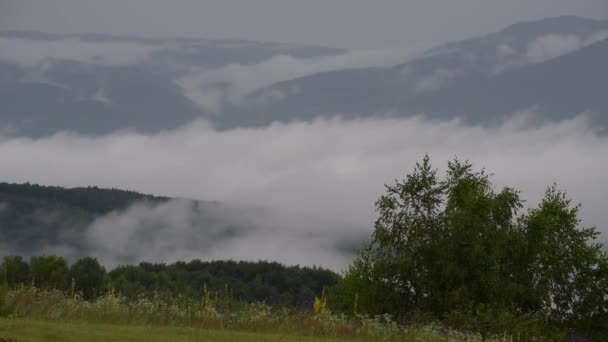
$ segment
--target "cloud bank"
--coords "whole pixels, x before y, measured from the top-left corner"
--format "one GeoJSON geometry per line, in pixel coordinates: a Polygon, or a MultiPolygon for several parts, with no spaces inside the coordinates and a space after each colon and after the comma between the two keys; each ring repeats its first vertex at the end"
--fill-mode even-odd
{"type": "Polygon", "coordinates": [[[40,40],[0,37],[0,60],[12,62],[27,68],[37,67],[43,65],[49,60],[72,60],[85,63],[98,64],[116,66],[137,64],[143,61],[155,52],[169,48],[167,44],[147,44],[123,41],[105,42],[86,41],[76,37],[72,38],[64,38],[53,40],[40,40]]]}
{"type": "Polygon", "coordinates": [[[336,220],[325,220],[295,212],[271,210],[253,206],[238,206],[219,203],[199,203],[183,200],[174,200],[167,203],[151,205],[138,202],[124,212],[115,212],[99,218],[84,233],[86,247],[92,254],[100,257],[107,266],[144,261],[174,262],[181,260],[203,259],[270,260],[290,264],[322,265],[338,271],[343,270],[353,256],[353,250],[344,250],[368,238],[365,230],[340,225],[336,220]]]}
{"type": "Polygon", "coordinates": [[[603,40],[608,39],[608,30],[601,30],[588,35],[566,34],[548,34],[539,36],[527,44],[524,49],[519,51],[512,46],[508,40],[499,44],[496,49],[496,55],[498,63],[493,67],[493,72],[498,73],[509,69],[516,68],[528,65],[541,63],[567,54],[586,47],[603,40]]]}
{"type": "Polygon", "coordinates": [[[373,201],[384,191],[383,185],[404,176],[426,152],[438,168],[443,169],[447,160],[457,156],[495,173],[494,181],[497,186],[509,185],[520,189],[529,205],[536,205],[546,187],[556,181],[577,202],[581,202],[584,224],[597,226],[607,237],[608,223],[605,214],[605,204],[608,200],[608,137],[593,132],[583,114],[573,120],[536,127],[525,126],[525,116],[521,115],[498,128],[469,127],[457,122],[431,122],[421,118],[347,121],[336,119],[306,123],[274,124],[267,127],[217,131],[205,122],[196,122],[182,128],[151,135],[121,132],[99,137],[88,137],[65,133],[38,139],[4,137],[0,139],[0,180],[12,182],[27,182],[67,186],[93,185],[122,188],[186,198],[219,201],[227,205],[210,211],[187,202],[178,201],[159,206],[136,205],[128,210],[100,218],[89,227],[86,239],[100,257],[111,264],[127,260],[173,260],[198,257],[202,258],[269,259],[294,264],[317,264],[343,270],[351,256],[343,250],[352,242],[371,233],[374,219],[373,201]],[[227,227],[241,227],[237,234],[222,237],[227,227]],[[207,243],[212,240],[221,242],[212,246],[207,243]]]}
{"type": "Polygon", "coordinates": [[[608,39],[608,31],[600,31],[587,37],[583,37],[576,35],[564,35],[550,34],[539,37],[528,45],[526,53],[527,60],[529,64],[539,63],[564,55],[603,40],[608,39]]]}
{"type": "MultiPolygon", "coordinates": [[[[278,82],[297,78],[316,73],[342,69],[371,67],[392,65],[403,62],[409,54],[405,49],[379,49],[375,50],[353,50],[343,54],[334,56],[310,58],[299,58],[286,55],[277,55],[265,61],[252,65],[234,64],[216,69],[206,70],[194,70],[175,82],[184,88],[188,97],[203,108],[216,113],[221,110],[223,104],[239,104],[247,94],[278,82]]],[[[274,94],[280,98],[283,94],[274,94]]]]}

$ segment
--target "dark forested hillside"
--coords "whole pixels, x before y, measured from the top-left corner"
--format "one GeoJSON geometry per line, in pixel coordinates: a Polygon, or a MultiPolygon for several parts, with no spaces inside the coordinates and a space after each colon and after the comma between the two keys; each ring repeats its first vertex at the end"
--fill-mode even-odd
{"type": "Polygon", "coordinates": [[[127,207],[135,201],[139,200],[156,201],[158,202],[167,200],[170,198],[142,194],[137,192],[117,189],[104,189],[96,187],[76,188],[66,188],[54,186],[44,186],[30,183],[20,184],[0,183],[0,201],[4,202],[14,200],[20,200],[33,199],[45,202],[49,202],[60,203],[92,213],[105,214],[114,210],[123,209],[127,207]]]}
{"type": "Polygon", "coordinates": [[[60,187],[44,186],[29,184],[16,184],[0,183],[0,254],[4,255],[12,253],[29,254],[44,251],[45,247],[60,242],[64,244],[79,247],[78,241],[83,230],[97,217],[118,210],[124,210],[136,201],[163,202],[170,198],[145,195],[131,191],[112,189],[101,189],[96,187],[78,188],[69,189],[60,187]]]}

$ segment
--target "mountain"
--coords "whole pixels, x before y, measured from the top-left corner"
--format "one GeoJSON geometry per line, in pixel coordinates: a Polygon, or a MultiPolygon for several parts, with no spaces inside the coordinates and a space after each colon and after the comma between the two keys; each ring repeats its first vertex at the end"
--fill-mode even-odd
{"type": "Polygon", "coordinates": [[[143,131],[156,131],[177,127],[205,115],[197,106],[184,96],[182,91],[177,85],[154,74],[130,66],[115,66],[91,65],[70,61],[55,62],[45,73],[45,79],[36,79],[5,63],[0,64],[0,70],[10,70],[13,75],[18,77],[3,81],[0,86],[0,101],[3,105],[0,117],[9,133],[13,132],[36,136],[41,136],[65,130],[88,134],[106,133],[117,130],[134,128],[143,131]]]}
{"type": "Polygon", "coordinates": [[[232,64],[247,65],[257,63],[277,55],[305,58],[339,54],[344,50],[319,47],[240,41],[179,38],[152,38],[122,37],[92,34],[74,35],[61,35],[36,32],[2,31],[0,35],[0,111],[1,132],[16,135],[43,136],[62,131],[70,131],[86,134],[103,134],[118,130],[132,129],[143,132],[153,132],[178,127],[198,118],[209,117],[208,113],[190,100],[178,80],[185,75],[232,64]]]}
{"type": "Polygon", "coordinates": [[[283,59],[272,60],[280,54],[304,59],[297,63],[318,63],[313,57],[348,56],[344,50],[310,46],[184,38],[156,38],[122,37],[92,34],[70,35],[9,31],[0,32],[0,134],[18,136],[43,136],[65,131],[93,135],[128,129],[144,132],[156,132],[181,126],[202,117],[225,129],[267,125],[275,121],[311,120],[338,114],[348,118],[424,115],[433,119],[448,120],[459,118],[471,124],[496,125],[514,112],[531,110],[536,113],[536,123],[570,118],[582,112],[590,112],[593,124],[602,129],[608,128],[608,99],[600,93],[606,86],[608,22],[574,17],[558,17],[514,24],[496,33],[439,46],[397,65],[327,71],[289,79],[250,91],[250,79],[274,75],[274,68],[288,68],[283,59]],[[204,88],[204,94],[221,103],[219,112],[200,105],[191,88],[204,88]],[[243,78],[245,92],[233,98],[233,85],[243,78]],[[263,67],[250,75],[247,68],[262,61],[263,67]],[[228,82],[224,76],[244,72],[228,82]]]}
{"type": "MultiPolygon", "coordinates": [[[[102,64],[113,61],[126,61],[135,62],[139,68],[171,78],[189,71],[194,67],[207,69],[220,67],[232,64],[256,64],[277,55],[285,55],[301,58],[338,55],[346,51],[342,49],[304,45],[256,42],[241,40],[216,40],[178,37],[170,38],[158,38],[96,34],[58,34],[29,31],[0,31],[0,40],[6,47],[13,46],[14,52],[0,52],[0,57],[6,59],[9,55],[13,61],[22,52],[38,51],[41,57],[53,60],[84,60],[92,64],[102,64]],[[61,47],[82,48],[82,51],[59,51],[61,47]],[[135,55],[135,59],[125,57],[135,55]]],[[[29,60],[34,56],[19,56],[29,60]]]]}
{"type": "Polygon", "coordinates": [[[221,119],[224,127],[244,125],[265,125],[274,121],[311,120],[320,116],[340,115],[347,118],[378,116],[407,116],[422,114],[432,118],[445,119],[461,118],[470,123],[495,124],[514,112],[532,109],[537,113],[536,121],[548,121],[565,119],[585,111],[592,112],[594,123],[604,128],[608,127],[608,99],[600,93],[606,88],[608,65],[608,21],[599,21],[570,17],[561,17],[512,25],[502,31],[482,37],[445,45],[432,49],[422,56],[395,66],[331,71],[312,75],[278,83],[250,94],[241,107],[234,107],[221,119]],[[269,98],[268,94],[275,94],[276,101],[270,103],[261,99],[269,98]]]}

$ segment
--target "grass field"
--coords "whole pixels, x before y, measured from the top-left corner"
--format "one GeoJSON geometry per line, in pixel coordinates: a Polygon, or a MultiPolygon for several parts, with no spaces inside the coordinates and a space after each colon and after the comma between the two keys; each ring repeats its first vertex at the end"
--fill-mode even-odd
{"type": "MultiPolygon", "coordinates": [[[[483,340],[479,334],[450,329],[440,324],[404,325],[398,323],[388,315],[373,316],[336,314],[324,308],[324,300],[320,300],[314,312],[284,310],[280,308],[274,310],[265,303],[243,303],[229,311],[221,305],[221,301],[212,300],[204,296],[201,302],[175,299],[165,296],[156,296],[151,299],[144,298],[134,301],[129,301],[112,291],[93,301],[86,301],[77,295],[30,287],[21,287],[0,293],[0,318],[0,336],[0,342],[44,341],[232,341],[405,341],[435,342],[456,341],[478,342],[483,340]]],[[[506,332],[500,336],[487,336],[486,341],[512,341],[511,335],[506,332]]]]}
{"type": "Polygon", "coordinates": [[[123,341],[140,342],[171,341],[182,342],[199,341],[203,342],[208,341],[228,342],[239,341],[247,342],[254,341],[310,342],[321,341],[329,342],[334,341],[345,341],[340,339],[304,337],[268,334],[260,334],[224,331],[208,330],[197,328],[154,326],[142,326],[120,325],[40,321],[21,319],[0,319],[0,342],[6,342],[71,341],[87,341],[91,342],[98,341],[123,341]]]}

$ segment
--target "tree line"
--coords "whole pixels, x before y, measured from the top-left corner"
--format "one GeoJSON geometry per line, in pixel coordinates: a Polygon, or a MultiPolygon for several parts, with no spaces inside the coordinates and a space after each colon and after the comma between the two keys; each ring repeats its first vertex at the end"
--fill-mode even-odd
{"type": "Polygon", "coordinates": [[[105,294],[110,288],[128,299],[136,299],[142,296],[152,296],[159,293],[165,293],[201,299],[205,290],[221,297],[229,295],[237,301],[250,302],[264,301],[269,304],[296,307],[309,307],[321,289],[334,286],[340,278],[335,272],[315,267],[285,266],[275,262],[214,261],[206,262],[198,260],[168,264],[143,262],[136,265],[121,265],[108,272],[95,258],[89,257],[81,258],[70,266],[64,257],[48,255],[32,257],[28,262],[20,256],[5,256],[0,265],[0,281],[10,287],[29,286],[45,289],[53,289],[78,293],[89,301],[105,294]]]}

